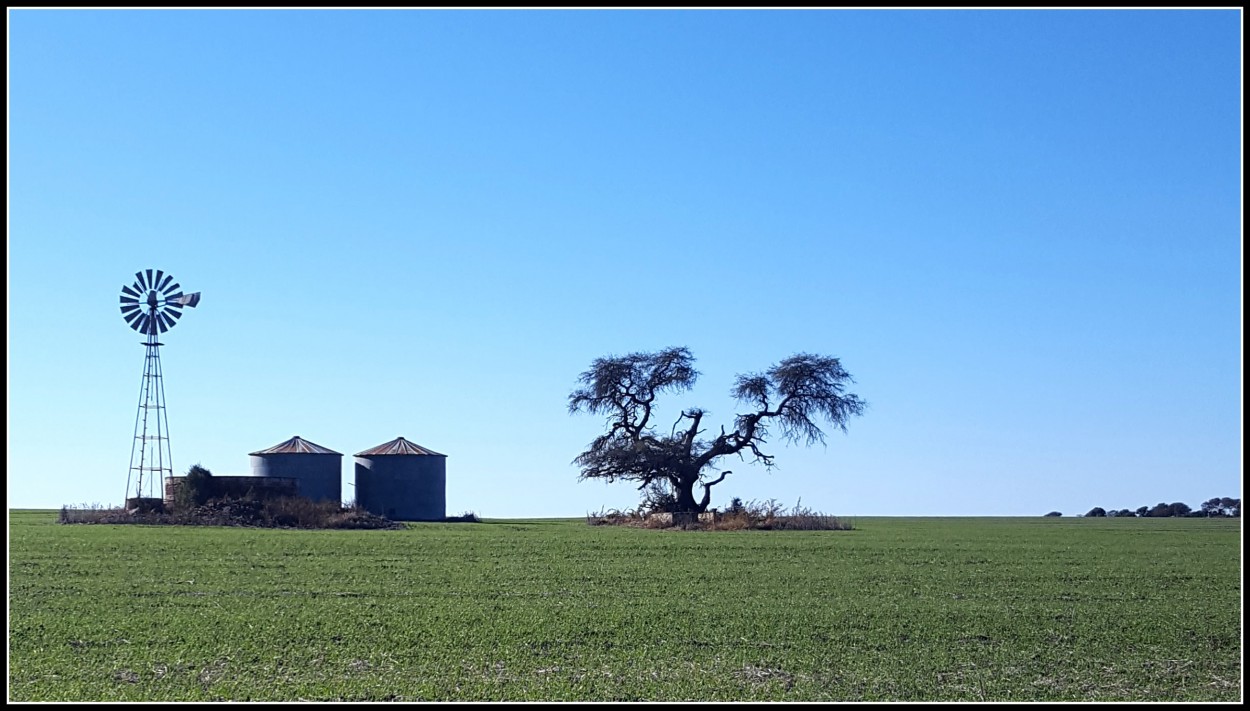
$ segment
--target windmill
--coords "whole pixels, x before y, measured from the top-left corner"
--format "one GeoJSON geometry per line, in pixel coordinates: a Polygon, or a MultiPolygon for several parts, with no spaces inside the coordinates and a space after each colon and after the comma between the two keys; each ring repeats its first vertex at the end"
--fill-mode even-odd
{"type": "Polygon", "coordinates": [[[136,419],[126,494],[128,501],[133,490],[134,498],[159,498],[163,493],[163,478],[173,474],[160,359],[158,336],[173,327],[182,314],[181,308],[197,306],[201,297],[199,293],[183,294],[174,279],[160,270],[147,269],[136,273],[136,279],[132,285],[122,287],[120,302],[122,315],[131,328],[145,335],[145,364],[136,419]],[[162,482],[162,489],[153,497],[153,490],[157,481],[162,482]],[[132,479],[136,486],[131,489],[132,479]]]}

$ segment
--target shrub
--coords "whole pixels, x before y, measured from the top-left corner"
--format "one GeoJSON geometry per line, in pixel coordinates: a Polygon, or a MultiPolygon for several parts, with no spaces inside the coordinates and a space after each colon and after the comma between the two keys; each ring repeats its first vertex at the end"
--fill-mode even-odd
{"type": "Polygon", "coordinates": [[[1047,513],[1043,516],[1048,517],[1061,517],[1063,514],[1060,512],[1056,511],[1052,511],[1047,513]]]}
{"type": "Polygon", "coordinates": [[[174,504],[176,508],[186,510],[206,504],[212,496],[213,492],[212,473],[198,463],[191,466],[182,480],[176,483],[174,494],[174,504]]]}
{"type": "Polygon", "coordinates": [[[1085,517],[1103,517],[1107,516],[1107,511],[1100,507],[1095,507],[1085,514],[1085,517]]]}

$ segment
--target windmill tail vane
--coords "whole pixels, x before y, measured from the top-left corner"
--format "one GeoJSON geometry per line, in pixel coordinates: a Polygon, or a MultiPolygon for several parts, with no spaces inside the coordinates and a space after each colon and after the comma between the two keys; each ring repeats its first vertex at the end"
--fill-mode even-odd
{"type": "Polygon", "coordinates": [[[158,335],[166,332],[179,322],[183,308],[198,306],[200,293],[183,293],[179,284],[161,270],[148,269],[136,272],[134,283],[121,286],[120,309],[125,322],[134,330],[146,335],[144,370],[136,416],[126,494],[127,505],[134,499],[152,499],[156,484],[173,475],[162,373],[160,361],[158,335]]]}

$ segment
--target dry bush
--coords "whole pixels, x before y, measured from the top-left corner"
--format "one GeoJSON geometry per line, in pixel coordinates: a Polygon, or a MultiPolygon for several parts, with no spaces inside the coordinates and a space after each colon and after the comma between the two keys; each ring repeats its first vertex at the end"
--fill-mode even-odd
{"type": "Polygon", "coordinates": [[[586,515],[586,523],[591,526],[608,525],[617,525],[617,521],[621,516],[620,511],[613,509],[594,512],[588,512],[586,515]]]}
{"type": "Polygon", "coordinates": [[[740,530],[748,530],[751,526],[751,520],[745,512],[740,512],[731,514],[724,514],[720,520],[715,522],[712,527],[715,530],[723,530],[727,531],[740,530]]]}
{"type": "Polygon", "coordinates": [[[773,498],[763,502],[753,501],[745,503],[735,500],[736,504],[717,521],[710,525],[711,530],[849,530],[853,528],[851,524],[834,516],[816,511],[801,505],[801,500],[792,508],[788,510],[773,498]]]}
{"type": "Polygon", "coordinates": [[[305,528],[325,528],[331,517],[342,512],[342,506],[336,501],[314,501],[304,497],[281,497],[262,501],[258,512],[262,518],[271,521],[275,526],[305,528]]]}
{"type": "Polygon", "coordinates": [[[58,522],[63,524],[86,523],[112,523],[116,519],[129,518],[127,512],[121,508],[111,508],[105,507],[98,503],[90,504],[84,504],[80,507],[62,506],[58,518],[58,522]]]}
{"type": "Polygon", "coordinates": [[[842,520],[838,517],[812,510],[805,506],[802,499],[789,511],[775,499],[761,502],[752,501],[743,506],[739,514],[726,516],[716,525],[717,530],[796,531],[851,531],[851,522],[842,520]]]}
{"type": "Polygon", "coordinates": [[[609,525],[617,525],[640,526],[645,523],[645,517],[641,514],[641,508],[623,511],[616,509],[609,509],[598,512],[588,513],[586,517],[587,524],[592,526],[609,525]]]}
{"type": "Polygon", "coordinates": [[[481,519],[472,511],[467,511],[457,516],[449,516],[444,518],[442,522],[463,522],[480,523],[481,519]]]}
{"type": "Polygon", "coordinates": [[[400,526],[385,518],[358,508],[348,508],[335,513],[331,514],[326,523],[325,528],[346,529],[367,529],[396,528],[400,526]]]}
{"type": "Polygon", "coordinates": [[[851,522],[802,506],[801,500],[792,508],[788,510],[776,500],[742,502],[735,498],[732,506],[724,512],[719,512],[712,521],[683,521],[680,513],[673,514],[673,519],[648,514],[642,506],[634,510],[623,512],[613,509],[587,515],[587,525],[622,525],[652,529],[709,530],[724,531],[759,530],[852,530],[851,522]]]}
{"type": "Polygon", "coordinates": [[[265,526],[304,528],[345,528],[356,529],[403,528],[403,524],[391,521],[385,517],[370,513],[358,507],[345,508],[337,502],[328,500],[315,501],[302,497],[281,497],[260,501],[247,501],[249,505],[259,505],[259,517],[265,526]]]}

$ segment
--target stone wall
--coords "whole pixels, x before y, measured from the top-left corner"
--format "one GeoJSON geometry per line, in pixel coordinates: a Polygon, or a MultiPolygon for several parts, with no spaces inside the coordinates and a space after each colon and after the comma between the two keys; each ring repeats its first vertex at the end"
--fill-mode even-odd
{"type": "MultiPolygon", "coordinates": [[[[250,494],[253,498],[262,499],[296,496],[298,492],[298,480],[293,478],[238,476],[213,476],[209,479],[210,485],[210,498],[245,498],[250,494]]],[[[175,498],[176,487],[180,486],[185,477],[170,477],[165,480],[164,500],[167,505],[172,504],[175,498]]]]}
{"type": "Polygon", "coordinates": [[[666,526],[676,526],[693,524],[696,520],[696,516],[694,512],[681,512],[677,513],[653,513],[648,515],[648,521],[666,526]]]}

